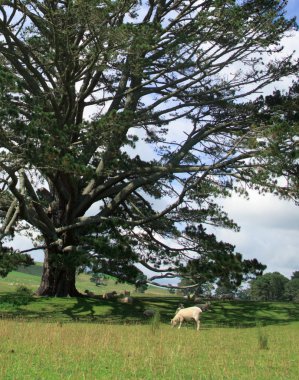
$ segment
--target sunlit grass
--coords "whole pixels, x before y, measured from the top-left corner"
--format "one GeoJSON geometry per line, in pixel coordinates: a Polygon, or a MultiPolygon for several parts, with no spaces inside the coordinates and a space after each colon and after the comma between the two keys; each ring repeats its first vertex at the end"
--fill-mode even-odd
{"type": "MultiPolygon", "coordinates": [[[[18,271],[13,271],[9,273],[7,277],[3,278],[0,277],[0,293],[14,292],[18,286],[23,285],[27,287],[33,291],[37,290],[38,286],[39,286],[42,273],[42,263],[37,263],[33,266],[22,268],[18,271]]],[[[82,273],[77,276],[76,285],[78,290],[83,294],[87,289],[97,295],[102,295],[106,292],[110,292],[114,290],[119,293],[124,290],[130,291],[132,293],[136,296],[140,295],[132,284],[116,282],[115,278],[109,278],[105,280],[103,285],[98,286],[93,282],[90,281],[92,275],[82,273]]],[[[150,297],[154,295],[164,295],[171,296],[169,292],[166,289],[152,286],[150,286],[144,295],[150,297]]]]}
{"type": "Polygon", "coordinates": [[[259,346],[257,328],[238,329],[226,328],[203,329],[198,332],[191,328],[174,329],[164,324],[153,330],[151,324],[130,326],[71,323],[35,323],[8,321],[0,321],[0,360],[1,364],[0,375],[1,380],[68,379],[76,380],[87,379],[215,379],[258,379],[297,380],[299,376],[298,362],[299,352],[299,324],[277,327],[262,327],[267,331],[268,341],[268,350],[261,350],[259,346]]]}
{"type": "MultiPolygon", "coordinates": [[[[141,294],[133,293],[133,305],[122,304],[116,300],[104,300],[97,298],[52,298],[31,296],[20,298],[20,294],[15,292],[17,285],[25,285],[32,289],[34,280],[39,282],[38,272],[29,274],[20,273],[0,282],[0,380],[54,380],[58,379],[85,380],[111,379],[116,380],[145,379],[244,380],[248,379],[267,380],[299,380],[298,360],[299,354],[299,305],[294,303],[278,302],[212,302],[212,310],[202,314],[200,331],[196,332],[194,324],[184,324],[181,330],[171,328],[169,322],[182,299],[168,294],[141,294]],[[157,312],[155,318],[147,320],[143,317],[143,309],[152,308],[157,312]],[[3,284],[9,284],[9,280],[15,282],[6,293],[3,289],[3,284]]],[[[89,277],[78,280],[82,287],[89,285],[89,277]]],[[[109,289],[119,285],[111,281],[109,289]]]]}

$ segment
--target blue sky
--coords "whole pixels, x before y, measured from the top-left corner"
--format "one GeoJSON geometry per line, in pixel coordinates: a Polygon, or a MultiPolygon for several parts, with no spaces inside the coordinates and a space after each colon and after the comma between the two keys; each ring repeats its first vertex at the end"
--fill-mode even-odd
{"type": "MultiPolygon", "coordinates": [[[[298,20],[299,16],[299,1],[297,0],[289,0],[287,7],[287,11],[289,16],[292,17],[296,16],[298,20]]],[[[299,20],[296,21],[299,23],[299,20]]]]}

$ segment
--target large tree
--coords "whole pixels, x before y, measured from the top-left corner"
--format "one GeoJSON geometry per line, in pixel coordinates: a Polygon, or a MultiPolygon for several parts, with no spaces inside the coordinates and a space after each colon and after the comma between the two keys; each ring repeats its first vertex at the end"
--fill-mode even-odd
{"type": "Polygon", "coordinates": [[[264,61],[264,57],[280,50],[280,40],[294,25],[294,21],[283,18],[286,1],[272,0],[114,0],[33,0],[1,0],[0,5],[0,31],[1,99],[0,110],[1,188],[0,215],[2,223],[0,240],[7,241],[15,232],[26,231],[36,244],[45,249],[44,269],[38,295],[77,295],[75,276],[78,267],[92,260],[118,274],[138,275],[133,265],[138,262],[158,272],[158,276],[174,276],[189,260],[206,255],[205,246],[206,239],[191,239],[184,227],[210,225],[232,228],[238,228],[216,204],[217,197],[230,195],[233,191],[242,192],[249,185],[270,189],[277,185],[270,172],[271,163],[259,138],[267,127],[253,124],[251,106],[242,103],[242,99],[281,77],[292,73],[297,69],[290,59],[264,61]]]}
{"type": "Polygon", "coordinates": [[[266,301],[280,301],[286,299],[285,292],[285,287],[290,280],[278,272],[274,272],[272,273],[267,273],[251,281],[250,286],[250,291],[251,299],[255,300],[266,301]]]}
{"type": "Polygon", "coordinates": [[[288,301],[289,300],[297,302],[299,301],[299,271],[295,271],[292,275],[290,281],[288,281],[285,285],[285,297],[288,301]]]}

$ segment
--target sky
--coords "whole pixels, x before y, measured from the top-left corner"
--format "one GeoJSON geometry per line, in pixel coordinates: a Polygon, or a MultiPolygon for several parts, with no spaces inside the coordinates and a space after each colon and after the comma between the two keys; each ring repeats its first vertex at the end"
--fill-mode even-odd
{"type": "Polygon", "coordinates": [[[288,1],[287,10],[287,15],[291,17],[297,17],[297,21],[299,18],[299,4],[298,0],[290,0],[288,1]]]}
{"type": "MultiPolygon", "coordinates": [[[[295,270],[299,270],[299,206],[296,206],[290,202],[278,199],[272,195],[260,195],[252,191],[250,194],[250,200],[235,196],[222,202],[224,209],[235,222],[241,227],[241,231],[236,233],[231,231],[216,229],[213,231],[218,238],[233,244],[236,246],[236,251],[242,253],[244,258],[248,259],[252,258],[256,258],[268,267],[264,273],[277,271],[289,278],[295,270]]],[[[283,44],[286,52],[296,51],[296,55],[299,59],[299,31],[294,31],[293,36],[283,40],[283,44]]],[[[299,0],[289,0],[287,7],[287,14],[290,18],[296,16],[299,23],[299,0]]],[[[14,247],[21,250],[31,248],[29,240],[24,237],[19,237],[13,242],[14,247]]],[[[270,93],[275,89],[287,89],[292,80],[286,79],[267,88],[267,92],[270,93]]],[[[33,258],[37,261],[42,261],[43,256],[41,252],[32,253],[33,258]]]]}
{"type": "MultiPolygon", "coordinates": [[[[224,208],[232,219],[241,227],[240,232],[236,232],[215,229],[214,233],[220,239],[231,243],[236,246],[236,251],[241,253],[245,259],[256,258],[268,267],[264,273],[277,271],[289,278],[295,270],[299,270],[299,207],[288,201],[281,200],[272,195],[260,195],[256,192],[251,191],[249,200],[235,196],[222,202],[224,208]]],[[[291,38],[284,39],[283,43],[286,52],[296,51],[296,55],[299,59],[299,31],[296,31],[291,38]]],[[[299,24],[299,0],[289,0],[287,8],[287,15],[290,17],[296,17],[299,24]]],[[[266,89],[271,93],[273,89],[287,89],[292,80],[285,79],[266,89]]]]}

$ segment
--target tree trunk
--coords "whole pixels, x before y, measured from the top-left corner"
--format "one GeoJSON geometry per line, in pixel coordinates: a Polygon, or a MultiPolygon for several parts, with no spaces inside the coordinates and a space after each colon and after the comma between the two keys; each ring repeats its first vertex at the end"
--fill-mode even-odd
{"type": "Polygon", "coordinates": [[[51,253],[51,249],[45,249],[45,255],[41,283],[37,291],[36,290],[36,295],[40,296],[73,297],[78,297],[83,295],[76,289],[75,280],[76,282],[76,267],[66,265],[66,261],[69,263],[71,261],[66,259],[68,256],[61,254],[57,254],[57,251],[51,253]]]}

